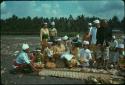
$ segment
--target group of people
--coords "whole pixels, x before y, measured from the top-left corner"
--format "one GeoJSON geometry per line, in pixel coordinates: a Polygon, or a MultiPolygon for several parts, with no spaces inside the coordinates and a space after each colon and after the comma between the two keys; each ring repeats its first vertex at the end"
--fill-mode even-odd
{"type": "Polygon", "coordinates": [[[94,20],[93,22],[93,26],[92,23],[87,24],[89,25],[89,29],[88,30],[83,37],[83,40],[87,40],[90,41],[91,45],[90,46],[90,50],[94,52],[94,56],[95,56],[97,67],[99,68],[103,66],[103,67],[107,68],[111,65],[112,67],[119,68],[119,65],[118,65],[121,58],[125,58],[125,51],[124,47],[125,43],[124,41],[125,37],[122,37],[122,42],[118,42],[115,35],[112,35],[112,30],[113,29],[109,28],[108,21],[104,19],[102,20],[94,20]]]}
{"type": "Polygon", "coordinates": [[[93,67],[100,68],[107,68],[110,66],[108,65],[118,66],[119,59],[121,58],[125,58],[125,55],[124,42],[122,43],[118,43],[115,36],[112,36],[112,32],[110,28],[109,29],[108,24],[106,20],[100,20],[102,21],[96,20],[94,20],[93,23],[88,23],[88,28],[87,32],[85,32],[82,38],[79,35],[79,34],[75,36],[72,38],[70,38],[66,35],[62,37],[58,37],[57,35],[57,31],[55,27],[55,22],[53,22],[51,23],[52,27],[50,29],[47,27],[47,23],[44,23],[44,27],[40,29],[40,36],[41,48],[36,50],[32,52],[29,51],[29,45],[27,44],[23,44],[22,48],[22,52],[17,56],[16,60],[14,60],[14,65],[17,70],[24,70],[25,67],[28,68],[33,71],[37,71],[37,68],[55,68],[57,67],[57,63],[55,63],[59,60],[61,60],[64,62],[65,66],[69,68],[76,67],[88,67],[95,68],[93,67]]]}

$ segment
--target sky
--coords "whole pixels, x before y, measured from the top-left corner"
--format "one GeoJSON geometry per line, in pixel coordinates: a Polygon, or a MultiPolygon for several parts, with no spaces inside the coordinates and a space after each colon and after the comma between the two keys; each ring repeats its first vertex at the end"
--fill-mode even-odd
{"type": "Polygon", "coordinates": [[[56,17],[69,17],[70,13],[75,19],[78,15],[82,15],[82,14],[86,17],[91,17],[95,16],[101,18],[107,19],[111,19],[114,16],[116,16],[120,19],[118,20],[122,20],[124,16],[124,2],[121,0],[88,0],[80,1],[76,0],[74,1],[3,1],[0,6],[1,6],[1,19],[6,19],[10,17],[14,14],[20,18],[29,16],[33,18],[34,17],[49,17],[47,18],[56,17]]]}

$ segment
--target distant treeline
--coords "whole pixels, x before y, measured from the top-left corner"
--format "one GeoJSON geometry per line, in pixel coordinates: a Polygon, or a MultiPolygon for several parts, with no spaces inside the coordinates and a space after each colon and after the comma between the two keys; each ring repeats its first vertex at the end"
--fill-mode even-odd
{"type": "MultiPolygon", "coordinates": [[[[75,18],[71,17],[73,16],[71,14],[68,18],[62,17],[58,18],[54,17],[49,18],[37,17],[31,18],[30,16],[26,17],[20,18],[15,15],[13,15],[13,16],[9,18],[4,20],[5,19],[0,19],[1,25],[1,34],[32,34],[39,35],[39,33],[42,26],[43,28],[43,23],[45,22],[49,23],[48,24],[49,29],[51,26],[51,22],[54,21],[56,22],[55,26],[59,33],[70,33],[72,36],[71,31],[73,34],[80,32],[85,32],[87,30],[88,26],[88,22],[93,22],[93,20],[97,19],[101,20],[100,18],[96,17],[92,16],[94,17],[86,17],[83,15],[78,16],[75,18]]],[[[124,30],[125,24],[124,25],[125,21],[125,17],[120,21],[117,16],[113,16],[115,17],[112,17],[112,19],[108,20],[109,25],[111,29],[117,28],[117,30],[121,30],[125,32],[125,28],[124,30]]]]}

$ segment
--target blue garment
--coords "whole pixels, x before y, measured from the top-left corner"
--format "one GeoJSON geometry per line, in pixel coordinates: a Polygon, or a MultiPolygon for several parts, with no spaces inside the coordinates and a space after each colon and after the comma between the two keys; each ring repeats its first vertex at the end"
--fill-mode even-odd
{"type": "Polygon", "coordinates": [[[118,62],[119,60],[119,56],[120,56],[119,52],[115,52],[113,56],[113,62],[118,62]]]}
{"type": "Polygon", "coordinates": [[[98,28],[94,27],[91,29],[91,33],[90,34],[92,35],[91,44],[96,44],[97,38],[96,40],[97,29],[98,28]]]}
{"type": "Polygon", "coordinates": [[[21,51],[21,53],[17,56],[16,61],[17,64],[30,64],[30,59],[28,57],[27,53],[23,51],[21,51]]]}

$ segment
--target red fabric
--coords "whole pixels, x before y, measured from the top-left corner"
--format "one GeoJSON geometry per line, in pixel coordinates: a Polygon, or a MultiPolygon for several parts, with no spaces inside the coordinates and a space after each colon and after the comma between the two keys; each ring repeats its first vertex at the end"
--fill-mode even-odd
{"type": "MultiPolygon", "coordinates": [[[[15,68],[20,68],[26,66],[26,64],[20,64],[16,63],[16,59],[13,60],[13,65],[17,67],[15,68]]],[[[28,54],[28,55],[31,61],[29,61],[33,64],[35,61],[35,55],[34,57],[33,53],[32,53],[28,54]]]]}
{"type": "Polygon", "coordinates": [[[32,52],[30,55],[29,53],[29,57],[31,61],[31,63],[34,63],[35,61],[35,57],[32,52]]]}
{"type": "Polygon", "coordinates": [[[16,63],[16,62],[15,58],[13,61],[13,65],[17,67],[15,68],[20,68],[26,66],[26,64],[20,64],[16,63]]]}

